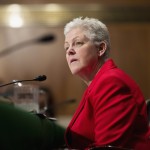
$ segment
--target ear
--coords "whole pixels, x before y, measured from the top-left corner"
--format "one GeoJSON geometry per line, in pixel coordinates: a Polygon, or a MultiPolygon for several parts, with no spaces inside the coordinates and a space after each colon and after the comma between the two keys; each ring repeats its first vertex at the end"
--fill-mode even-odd
{"type": "Polygon", "coordinates": [[[98,47],[98,54],[101,58],[102,54],[103,56],[106,50],[107,45],[106,45],[105,41],[100,42],[100,45],[98,47]]]}

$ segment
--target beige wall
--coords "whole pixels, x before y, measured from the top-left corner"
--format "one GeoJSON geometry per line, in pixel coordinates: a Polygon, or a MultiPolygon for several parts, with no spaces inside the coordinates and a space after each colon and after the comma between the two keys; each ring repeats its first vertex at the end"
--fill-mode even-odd
{"type": "MultiPolygon", "coordinates": [[[[81,14],[86,14],[101,19],[106,23],[109,28],[110,33],[111,37],[112,47],[111,55],[119,66],[135,79],[140,86],[143,92],[146,99],[150,97],[150,66],[149,68],[150,60],[150,23],[149,16],[145,17],[143,23],[141,20],[142,15],[132,20],[128,20],[130,16],[128,16],[129,12],[123,13],[120,9],[120,15],[118,21],[116,18],[119,16],[113,11],[115,17],[114,18],[109,17],[111,11],[106,9],[105,8],[104,12],[110,12],[105,16],[99,13],[103,11],[84,13],[81,9],[79,14],[71,11],[63,15],[63,18],[60,23],[55,26],[44,22],[38,22],[38,18],[34,16],[34,21],[29,25],[24,26],[20,28],[11,28],[4,25],[1,18],[0,35],[0,50],[10,47],[16,44],[30,39],[38,37],[46,33],[54,34],[56,38],[53,42],[43,45],[38,44],[34,44],[28,45],[18,49],[17,51],[4,57],[1,57],[0,62],[0,79],[4,81],[4,82],[8,82],[14,79],[28,79],[35,77],[36,75],[43,74],[47,75],[48,80],[37,84],[49,86],[53,92],[57,103],[67,99],[75,98],[77,101],[77,103],[73,105],[68,105],[59,107],[58,114],[72,115],[79,102],[83,92],[86,87],[82,81],[78,78],[72,76],[70,72],[66,63],[65,56],[65,52],[63,48],[63,43],[64,39],[63,34],[63,27],[66,21],[70,19],[73,16],[81,14]],[[119,19],[123,19],[124,18],[124,21],[119,21],[119,19]],[[127,14],[127,16],[122,16],[123,14],[127,14]]],[[[43,19],[51,20],[51,13],[47,13],[43,19]]],[[[148,3],[148,1],[137,1],[136,5],[142,4],[144,5],[148,3]]],[[[105,6],[109,6],[114,5],[114,3],[110,3],[107,5],[106,2],[110,2],[112,1],[105,1],[105,6]]],[[[132,2],[129,1],[123,1],[128,5],[132,2]]],[[[115,1],[116,4],[121,2],[119,1],[115,1]]],[[[58,16],[54,14],[53,15],[54,18],[58,16]]],[[[140,9],[144,7],[141,5],[140,9]]],[[[2,12],[0,17],[2,18],[2,12]]],[[[115,7],[120,8],[116,5],[115,7]]],[[[126,9],[129,7],[127,5],[126,9]]]]}

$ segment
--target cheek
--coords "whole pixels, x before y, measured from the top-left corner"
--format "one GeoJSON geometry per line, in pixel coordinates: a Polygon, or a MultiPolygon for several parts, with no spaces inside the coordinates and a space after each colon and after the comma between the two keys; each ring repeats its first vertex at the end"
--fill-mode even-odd
{"type": "Polygon", "coordinates": [[[80,55],[82,59],[80,60],[84,63],[90,63],[97,60],[98,59],[98,55],[93,49],[91,52],[91,48],[89,51],[83,51],[85,52],[80,55]]]}
{"type": "Polygon", "coordinates": [[[90,67],[95,66],[96,63],[97,65],[97,59],[94,57],[87,57],[82,61],[82,65],[85,66],[90,67]]]}
{"type": "Polygon", "coordinates": [[[66,53],[66,58],[67,64],[69,61],[69,59],[67,54],[66,53]]]}

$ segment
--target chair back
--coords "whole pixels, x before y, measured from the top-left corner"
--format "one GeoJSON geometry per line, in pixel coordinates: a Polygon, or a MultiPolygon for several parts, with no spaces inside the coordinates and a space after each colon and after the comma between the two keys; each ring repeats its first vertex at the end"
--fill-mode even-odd
{"type": "Polygon", "coordinates": [[[104,146],[99,146],[88,149],[91,150],[134,150],[132,149],[126,148],[114,146],[108,145],[104,146]]]}

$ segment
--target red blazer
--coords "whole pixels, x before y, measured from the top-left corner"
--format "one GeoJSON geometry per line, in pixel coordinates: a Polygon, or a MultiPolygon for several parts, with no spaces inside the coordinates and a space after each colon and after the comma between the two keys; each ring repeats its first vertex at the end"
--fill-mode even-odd
{"type": "Polygon", "coordinates": [[[146,104],[143,96],[138,86],[130,77],[117,67],[110,58],[101,68],[100,70],[94,78],[92,82],[86,90],[78,107],[66,131],[65,137],[68,147],[74,149],[86,149],[97,146],[108,145],[117,146],[127,148],[133,148],[136,150],[150,150],[150,134],[148,124],[148,120],[146,108],[146,104]]]}

